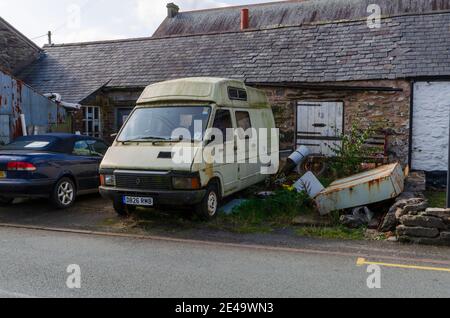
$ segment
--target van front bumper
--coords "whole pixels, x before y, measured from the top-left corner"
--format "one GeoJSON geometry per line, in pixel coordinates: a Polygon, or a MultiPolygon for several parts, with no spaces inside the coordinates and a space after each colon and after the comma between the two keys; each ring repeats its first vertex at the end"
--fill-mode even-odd
{"type": "Polygon", "coordinates": [[[204,198],[206,194],[206,190],[176,191],[144,191],[128,189],[122,189],[102,186],[98,189],[103,198],[109,199],[114,201],[117,200],[122,201],[124,196],[145,197],[151,197],[154,201],[156,206],[182,206],[195,205],[200,203],[204,198]]]}

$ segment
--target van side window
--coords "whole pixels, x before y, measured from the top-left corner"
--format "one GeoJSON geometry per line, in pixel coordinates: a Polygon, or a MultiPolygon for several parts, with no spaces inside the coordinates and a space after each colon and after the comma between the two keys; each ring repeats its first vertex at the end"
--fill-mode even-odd
{"type": "Polygon", "coordinates": [[[216,111],[216,114],[214,122],[213,127],[214,128],[221,130],[223,135],[224,141],[229,140],[228,136],[227,135],[227,129],[232,129],[233,127],[231,113],[229,110],[220,110],[220,109],[216,111]]]}
{"type": "MultiPolygon", "coordinates": [[[[243,111],[236,111],[237,128],[242,128],[244,131],[245,133],[246,131],[252,128],[252,124],[251,119],[249,112],[243,111]]],[[[246,138],[252,138],[252,133],[251,133],[247,135],[246,138]]],[[[245,136],[240,136],[241,139],[244,139],[245,136]]]]}
{"type": "Polygon", "coordinates": [[[236,116],[237,124],[238,128],[242,128],[245,131],[253,127],[252,126],[250,115],[249,112],[243,111],[238,111],[236,112],[236,116]]]}

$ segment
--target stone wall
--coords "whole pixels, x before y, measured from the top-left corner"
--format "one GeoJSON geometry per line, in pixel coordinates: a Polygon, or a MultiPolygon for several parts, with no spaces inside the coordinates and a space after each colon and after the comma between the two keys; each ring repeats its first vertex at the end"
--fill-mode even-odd
{"type": "Polygon", "coordinates": [[[445,245],[450,246],[450,209],[441,209],[429,208],[422,212],[418,212],[412,211],[400,218],[401,225],[397,227],[397,234],[401,242],[421,244],[432,245],[445,245]]]}
{"type": "Polygon", "coordinates": [[[0,68],[2,68],[6,71],[15,74],[34,61],[38,58],[41,52],[39,48],[17,31],[10,26],[7,22],[0,18],[0,68]]]}
{"type": "MultiPolygon", "coordinates": [[[[281,131],[281,145],[283,149],[295,147],[296,137],[296,101],[340,101],[344,103],[345,123],[345,129],[349,129],[355,122],[362,128],[372,127],[388,133],[388,151],[392,161],[399,160],[403,164],[408,164],[410,124],[410,83],[406,81],[370,81],[368,82],[350,82],[337,84],[340,85],[370,87],[390,87],[399,89],[403,91],[361,91],[351,90],[315,89],[275,87],[258,87],[265,90],[272,104],[277,123],[281,131]]],[[[328,85],[337,85],[334,83],[328,85]]]]}

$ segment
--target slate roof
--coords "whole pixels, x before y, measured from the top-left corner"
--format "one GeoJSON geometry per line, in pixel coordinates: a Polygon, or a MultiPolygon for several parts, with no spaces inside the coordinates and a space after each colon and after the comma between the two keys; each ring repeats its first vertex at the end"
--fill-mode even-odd
{"type": "Polygon", "coordinates": [[[209,76],[241,78],[250,83],[284,83],[291,82],[314,83],[355,80],[388,79],[423,76],[450,75],[450,13],[410,15],[383,19],[381,29],[369,30],[365,21],[306,25],[299,27],[286,27],[255,31],[174,37],[161,39],[149,38],[52,46],[45,48],[45,56],[22,73],[24,80],[42,93],[52,92],[61,94],[66,101],[79,102],[101,86],[112,87],[144,87],[149,84],[170,79],[195,76],[209,76]]]}
{"type": "Polygon", "coordinates": [[[380,6],[384,17],[390,17],[403,14],[434,12],[444,10],[450,10],[450,0],[325,0],[299,0],[295,1],[287,1],[230,7],[184,12],[180,12],[173,18],[166,18],[154,34],[153,37],[161,37],[192,34],[201,34],[217,32],[240,31],[240,14],[242,8],[248,8],[250,17],[250,29],[263,29],[281,26],[289,26],[310,23],[364,19],[368,17],[367,9],[369,5],[375,3],[380,6]]]}
{"type": "Polygon", "coordinates": [[[41,50],[37,45],[26,37],[0,16],[0,68],[9,73],[15,74],[39,57],[41,50]]]}

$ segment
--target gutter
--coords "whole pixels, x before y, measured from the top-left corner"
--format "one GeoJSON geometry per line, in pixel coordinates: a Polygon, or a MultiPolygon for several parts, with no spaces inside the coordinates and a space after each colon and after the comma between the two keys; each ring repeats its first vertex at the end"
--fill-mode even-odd
{"type": "Polygon", "coordinates": [[[247,85],[254,86],[265,86],[285,88],[297,88],[315,90],[326,90],[349,91],[373,91],[396,92],[401,92],[404,90],[400,88],[390,87],[364,86],[337,85],[308,84],[300,83],[290,83],[284,82],[286,83],[266,82],[246,82],[247,85]]]}

